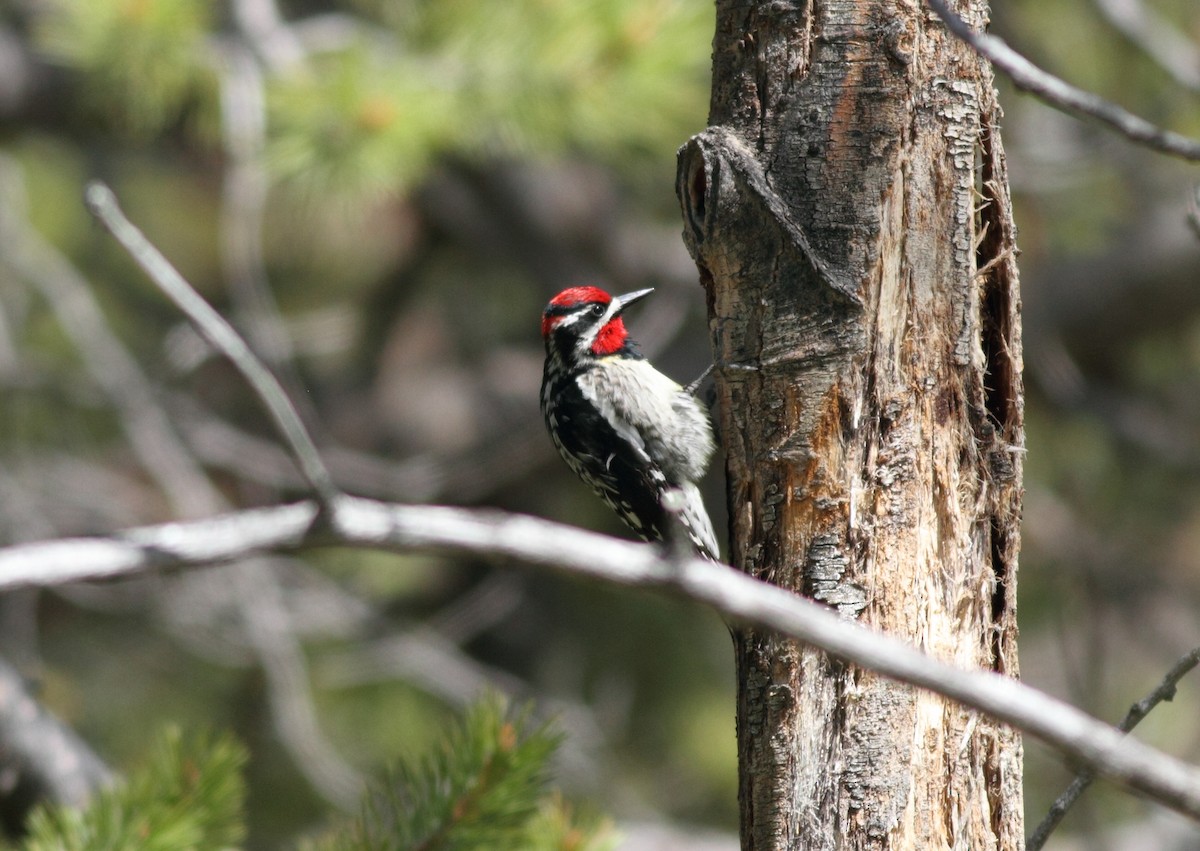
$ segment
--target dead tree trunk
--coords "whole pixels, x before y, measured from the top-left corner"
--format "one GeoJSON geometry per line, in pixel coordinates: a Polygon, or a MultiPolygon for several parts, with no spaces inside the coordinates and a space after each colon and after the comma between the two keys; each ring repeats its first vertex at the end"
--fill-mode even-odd
{"type": "MultiPolygon", "coordinates": [[[[916,0],[767,0],[760,2],[717,1],[710,128],[680,149],[678,186],[688,242],[707,292],[716,366],[719,426],[727,458],[732,563],[752,575],[834,606],[844,615],[904,638],[947,662],[1017,675],[1015,602],[1023,436],[1019,295],[1010,204],[991,72],[916,0]]],[[[939,697],[898,684],[756,629],[736,633],[742,846],[747,849],[1014,849],[1022,847],[1021,742],[1013,731],[939,697]]],[[[980,27],[988,14],[985,0],[960,0],[961,14],[980,27]]]]}

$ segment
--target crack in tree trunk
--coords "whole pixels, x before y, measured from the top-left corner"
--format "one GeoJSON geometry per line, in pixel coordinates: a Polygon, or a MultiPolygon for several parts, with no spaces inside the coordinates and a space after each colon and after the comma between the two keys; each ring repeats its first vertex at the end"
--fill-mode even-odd
{"type": "MultiPolygon", "coordinates": [[[[991,71],[917,3],[868,0],[742,3],[718,0],[710,127],[681,148],[677,187],[685,222],[684,235],[706,289],[716,362],[717,414],[727,458],[731,561],[748,573],[818,600],[957,664],[1017,675],[1015,601],[1023,437],[1019,296],[1012,221],[991,71]]],[[[1021,748],[1019,736],[979,714],[755,629],[735,632],[743,848],[751,849],[1020,848],[1022,843],[1021,748]]],[[[965,0],[963,13],[978,26],[987,12],[983,0],[965,0]]]]}

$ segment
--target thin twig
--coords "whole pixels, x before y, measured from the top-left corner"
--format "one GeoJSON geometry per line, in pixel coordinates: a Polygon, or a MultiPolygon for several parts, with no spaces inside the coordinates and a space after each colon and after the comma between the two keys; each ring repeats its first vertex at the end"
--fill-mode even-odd
{"type": "Polygon", "coordinates": [[[269,707],[279,735],[305,776],[326,798],[347,810],[352,810],[360,802],[364,784],[363,778],[338,752],[324,735],[319,724],[305,656],[282,598],[282,590],[268,560],[260,558],[239,566],[231,579],[245,605],[240,607],[246,634],[261,664],[267,684],[269,707]]]}
{"type": "Polygon", "coordinates": [[[703,372],[695,379],[684,386],[684,391],[694,396],[704,381],[714,370],[714,364],[709,364],[703,372]]]}
{"type": "Polygon", "coordinates": [[[269,70],[276,74],[305,67],[307,57],[306,49],[291,27],[285,20],[274,0],[236,0],[231,4],[234,20],[240,32],[253,47],[269,70]]]}
{"type": "MultiPolygon", "coordinates": [[[[243,618],[247,639],[262,666],[267,682],[271,713],[278,726],[281,739],[303,773],[326,798],[346,810],[354,806],[361,794],[362,780],[320,733],[303,654],[281,605],[278,582],[263,559],[248,559],[222,583],[232,591],[243,618]]],[[[94,212],[154,280],[190,318],[213,347],[231,358],[284,430],[287,418],[281,424],[273,398],[281,399],[300,437],[308,437],[287,397],[265,366],[255,358],[246,342],[175,271],[160,253],[121,214],[109,192],[116,225],[123,225],[130,233],[120,232],[95,208],[96,201],[89,187],[88,201],[94,212]],[[254,371],[266,378],[256,382],[254,371]]],[[[302,473],[327,507],[339,495],[310,440],[307,447],[288,441],[302,473]],[[306,469],[305,458],[313,458],[318,468],[314,476],[311,463],[306,469]],[[333,494],[322,494],[321,482],[327,483],[333,494]]],[[[206,505],[224,504],[220,492],[199,472],[198,490],[206,505]]],[[[171,454],[190,464],[190,457],[180,444],[171,454]]]]}
{"type": "MultiPolygon", "coordinates": [[[[1132,705],[1118,728],[1127,734],[1148,715],[1151,710],[1161,702],[1173,700],[1179,681],[1200,663],[1200,646],[1179,659],[1156,688],[1140,701],[1132,705]]],[[[1040,851],[1051,834],[1058,826],[1069,810],[1096,778],[1096,772],[1090,768],[1081,769],[1066,790],[1054,801],[1047,814],[1031,835],[1027,843],[1027,851],[1040,851]]]]}
{"type": "Polygon", "coordinates": [[[253,552],[290,550],[333,543],[403,552],[418,550],[510,560],[612,584],[661,590],[705,605],[738,622],[778,632],[883,675],[942,694],[1037,737],[1070,758],[1200,822],[1200,769],[1135,739],[1065,703],[1014,680],[983,670],[964,670],[934,659],[900,640],[847,621],[825,607],[721,565],[697,558],[680,563],[662,555],[660,547],[620,540],[531,517],[445,507],[398,505],[343,495],[326,523],[318,523],[319,507],[311,502],[251,510],[206,520],[144,527],[102,538],[59,540],[0,549],[0,589],[32,584],[51,585],[80,579],[134,574],[160,567],[209,564],[244,557],[253,552]]]}
{"type": "Polygon", "coordinates": [[[15,342],[16,338],[9,319],[9,309],[4,302],[8,294],[0,290],[0,382],[7,384],[15,384],[21,374],[22,360],[15,342]]]}
{"type": "Polygon", "coordinates": [[[266,128],[265,80],[253,53],[239,43],[232,43],[217,54],[215,63],[220,83],[223,146],[228,164],[223,178],[219,219],[220,253],[224,275],[228,281],[235,306],[260,356],[277,370],[290,366],[293,349],[268,280],[263,249],[263,228],[269,185],[264,159],[266,128]]]}
{"type": "Polygon", "coordinates": [[[1118,728],[1124,732],[1129,732],[1141,722],[1151,710],[1161,702],[1173,700],[1176,694],[1176,688],[1180,680],[1200,663],[1200,646],[1179,659],[1157,687],[1139,702],[1132,705],[1118,728]]]}
{"type": "Polygon", "coordinates": [[[294,407],[279,383],[227,321],[211,307],[158,250],[123,214],[111,189],[102,183],[92,182],[85,190],[85,200],[89,210],[117,240],[158,287],[186,314],[209,344],[225,355],[246,379],[264,404],[305,478],[322,504],[328,508],[341,495],[294,407]]]}
{"type": "Polygon", "coordinates": [[[1149,7],[1141,0],[1094,0],[1095,4],[1108,21],[1165,71],[1180,85],[1194,92],[1200,91],[1200,48],[1165,17],[1149,7]]]}
{"type": "Polygon", "coordinates": [[[47,711],[30,693],[19,672],[5,661],[0,659],[0,750],[0,773],[4,778],[6,816],[22,824],[25,813],[13,813],[11,809],[37,802],[51,802],[76,807],[82,806],[97,792],[115,779],[112,773],[81,737],[47,711]]]}
{"type": "Polygon", "coordinates": [[[1196,237],[1200,240],[1200,183],[1193,187],[1187,215],[1187,220],[1196,237]]]}
{"type": "Polygon", "coordinates": [[[943,21],[951,32],[1011,78],[1017,87],[1029,92],[1055,108],[1075,114],[1093,118],[1113,128],[1131,140],[1163,153],[1194,161],[1200,161],[1200,142],[1178,133],[1161,128],[1090,92],[1078,88],[1039,68],[1011,48],[1001,38],[975,31],[941,0],[927,0],[930,7],[943,21]]]}
{"type": "MultiPolygon", "coordinates": [[[[208,467],[221,469],[243,480],[285,491],[303,487],[305,483],[289,453],[273,439],[253,435],[222,419],[189,396],[178,394],[169,401],[191,448],[208,467]]],[[[502,445],[484,458],[480,451],[455,460],[453,467],[447,472],[436,458],[417,456],[400,462],[380,455],[336,445],[323,446],[322,457],[339,482],[358,495],[386,498],[403,493],[406,501],[425,502],[438,499],[439,495],[453,493],[456,499],[470,499],[448,485],[455,483],[446,476],[470,460],[476,460],[483,477],[485,465],[506,450],[502,445]]]]}
{"type": "Polygon", "coordinates": [[[284,322],[267,273],[263,244],[265,212],[270,188],[265,155],[268,122],[264,71],[300,71],[304,53],[285,49],[278,57],[272,47],[297,46],[272,0],[244,0],[235,4],[235,15],[244,38],[215,39],[209,56],[219,79],[222,139],[227,164],[223,176],[219,217],[219,246],[223,272],[231,293],[235,315],[253,347],[287,391],[292,404],[312,422],[315,414],[295,366],[295,347],[284,322]]]}
{"type": "Polygon", "coordinates": [[[68,259],[30,226],[24,206],[25,187],[20,168],[7,158],[0,158],[0,223],[0,256],[47,301],[93,382],[112,403],[131,448],[144,469],[167,497],[174,515],[189,519],[216,513],[224,507],[209,494],[208,482],[202,470],[192,461],[168,416],[159,404],[151,382],[111,328],[85,277],[68,259]]]}

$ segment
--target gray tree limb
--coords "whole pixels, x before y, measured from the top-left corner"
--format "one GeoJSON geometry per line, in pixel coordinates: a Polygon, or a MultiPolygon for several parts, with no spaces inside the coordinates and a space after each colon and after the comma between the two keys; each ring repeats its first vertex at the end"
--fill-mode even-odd
{"type": "Polygon", "coordinates": [[[680,562],[653,546],[625,541],[526,516],[434,506],[405,506],[340,495],[321,523],[317,504],[311,501],[244,511],[203,520],[140,527],[104,537],[55,540],[0,549],[0,589],[133,575],[158,568],[207,565],[262,552],[332,544],[378,548],[399,552],[419,550],[521,562],[559,573],[627,587],[654,589],[701,603],[741,623],[770,629],[825,650],[832,655],[900,681],[943,694],[1031,734],[1072,759],[1200,822],[1200,769],[1127,736],[1063,702],[1013,680],[986,671],[957,669],[897,640],[845,620],[827,608],[723,566],[696,559],[680,562]]]}

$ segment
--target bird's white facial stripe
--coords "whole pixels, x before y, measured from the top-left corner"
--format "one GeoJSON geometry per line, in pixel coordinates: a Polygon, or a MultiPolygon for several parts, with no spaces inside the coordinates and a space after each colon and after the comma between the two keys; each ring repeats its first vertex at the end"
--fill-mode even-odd
{"type": "Polygon", "coordinates": [[[564,315],[554,326],[556,330],[573,326],[580,322],[590,311],[590,306],[564,315]]]}
{"type": "MultiPolygon", "coordinates": [[[[576,355],[580,357],[587,355],[600,331],[619,312],[621,304],[615,299],[607,307],[605,311],[585,333],[581,335],[576,347],[576,355]]],[[[591,305],[584,311],[580,312],[579,317],[590,316],[591,305]]]]}

